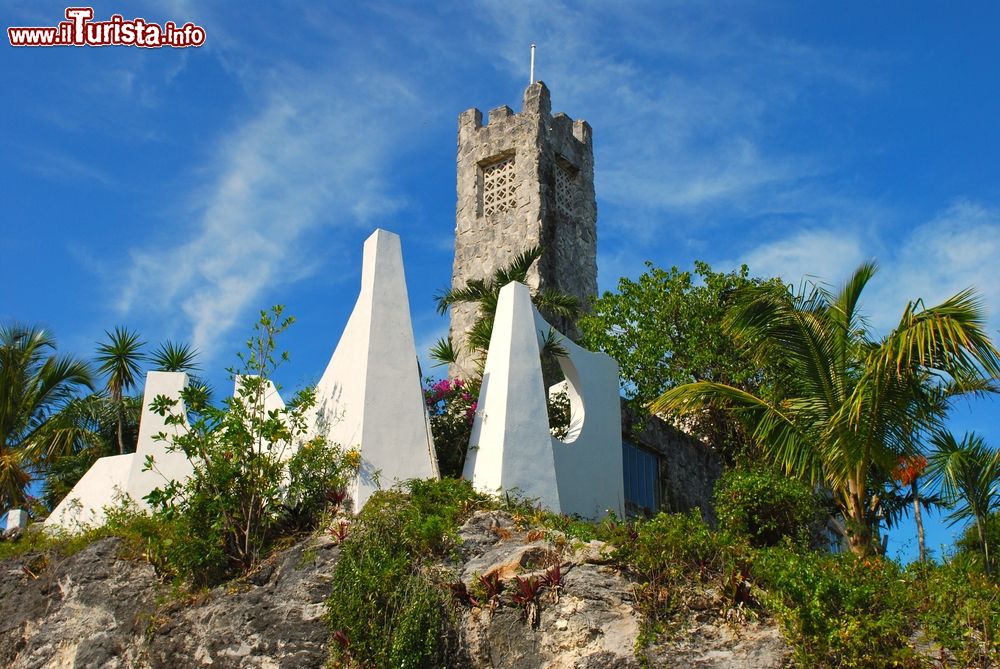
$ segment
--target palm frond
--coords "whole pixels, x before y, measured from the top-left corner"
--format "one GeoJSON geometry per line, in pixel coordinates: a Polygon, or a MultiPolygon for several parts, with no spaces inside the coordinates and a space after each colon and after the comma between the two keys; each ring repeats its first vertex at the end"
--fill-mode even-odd
{"type": "Polygon", "coordinates": [[[551,316],[569,319],[574,319],[580,314],[580,302],[575,296],[569,295],[553,289],[543,289],[534,296],[533,302],[540,311],[551,316]]]}
{"type": "Polygon", "coordinates": [[[79,388],[93,389],[92,375],[88,365],[70,357],[55,354],[55,340],[41,328],[13,324],[0,326],[0,514],[12,505],[22,505],[34,470],[44,454],[65,444],[65,440],[53,446],[53,435],[63,435],[57,429],[60,425],[61,413],[79,388]]]}
{"type": "Polygon", "coordinates": [[[106,376],[108,389],[114,397],[118,397],[136,386],[141,373],[140,362],[146,358],[141,351],[146,342],[140,341],[139,334],[122,326],[116,326],[113,332],[105,331],[107,341],[98,343],[95,358],[98,363],[97,371],[106,376]]]}
{"type": "Polygon", "coordinates": [[[1000,501],[1000,492],[996,489],[1000,481],[1000,453],[988,447],[980,435],[968,432],[959,442],[951,432],[936,432],[930,440],[934,448],[929,459],[929,477],[931,484],[937,486],[945,500],[958,506],[947,519],[951,523],[972,517],[984,518],[1000,501]]]}
{"type": "Polygon", "coordinates": [[[865,330],[858,308],[861,295],[864,289],[877,271],[878,267],[876,261],[867,261],[860,265],[830,303],[830,320],[844,333],[845,343],[850,340],[852,334],[865,330]]]}
{"type": "Polygon", "coordinates": [[[786,400],[780,406],[776,406],[741,389],[715,382],[699,381],[670,389],[648,405],[651,411],[658,415],[674,412],[682,416],[699,413],[710,408],[723,408],[732,412],[745,427],[755,441],[761,445],[776,464],[789,474],[810,482],[816,482],[821,479],[823,471],[817,452],[807,434],[802,428],[800,415],[808,415],[812,409],[807,401],[786,400]]]}
{"type": "Polygon", "coordinates": [[[455,364],[458,360],[458,351],[450,337],[440,337],[430,351],[430,356],[435,362],[433,366],[439,366],[447,364],[455,364]]]}
{"type": "Polygon", "coordinates": [[[919,366],[942,371],[956,378],[965,380],[985,376],[995,379],[1000,377],[1000,353],[993,344],[985,329],[985,319],[981,300],[973,290],[968,289],[933,307],[925,308],[921,299],[908,304],[897,327],[870,356],[867,367],[877,373],[891,366],[898,370],[919,366]]]}
{"type": "Polygon", "coordinates": [[[149,361],[156,370],[170,372],[197,372],[200,368],[197,362],[198,351],[189,344],[166,341],[159,346],[149,357],[149,361]]]}
{"type": "Polygon", "coordinates": [[[489,349],[493,328],[494,320],[491,314],[489,317],[483,316],[477,320],[467,334],[468,349],[482,353],[489,349]]]}
{"type": "Polygon", "coordinates": [[[550,328],[542,334],[542,340],[541,353],[543,356],[564,357],[568,356],[568,352],[562,343],[563,339],[561,335],[552,328],[550,328]]]}
{"type": "Polygon", "coordinates": [[[514,281],[524,283],[531,266],[543,255],[543,246],[534,246],[518,254],[510,262],[494,271],[490,283],[497,290],[514,281]]]}
{"type": "Polygon", "coordinates": [[[441,291],[436,294],[434,298],[438,306],[436,306],[438,313],[443,315],[452,304],[461,303],[477,303],[492,292],[491,286],[481,279],[474,279],[467,282],[465,286],[441,291]]]}

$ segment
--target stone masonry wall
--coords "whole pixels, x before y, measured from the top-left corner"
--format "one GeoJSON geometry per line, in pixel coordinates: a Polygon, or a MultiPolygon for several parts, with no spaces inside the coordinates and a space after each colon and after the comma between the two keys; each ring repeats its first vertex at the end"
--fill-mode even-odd
{"type": "MultiPolygon", "coordinates": [[[[520,114],[503,105],[489,112],[487,125],[479,109],[469,109],[459,116],[455,250],[452,287],[463,287],[469,280],[486,278],[523,251],[540,244],[546,249],[527,279],[533,291],[550,287],[577,297],[584,306],[596,292],[596,203],[594,190],[592,132],[588,123],[560,114],[552,115],[549,90],[539,81],[526,89],[520,114]],[[484,180],[490,182],[491,194],[500,193],[500,204],[484,202],[484,180]],[[491,165],[503,172],[504,183],[497,189],[489,176],[491,165]],[[497,165],[511,158],[514,165],[497,165]]],[[[465,349],[465,334],[476,319],[476,305],[456,305],[452,307],[451,332],[453,342],[465,349]]],[[[466,376],[474,370],[475,363],[466,354],[451,375],[466,376]]],[[[567,324],[556,321],[552,324],[573,338],[576,333],[567,324]]]]}
{"type": "Polygon", "coordinates": [[[714,487],[723,470],[722,461],[717,452],[710,446],[682,432],[661,419],[632,409],[626,401],[622,399],[622,420],[623,438],[657,453],[659,457],[660,507],[664,511],[685,513],[697,507],[706,521],[714,525],[716,521],[712,499],[714,487]]]}

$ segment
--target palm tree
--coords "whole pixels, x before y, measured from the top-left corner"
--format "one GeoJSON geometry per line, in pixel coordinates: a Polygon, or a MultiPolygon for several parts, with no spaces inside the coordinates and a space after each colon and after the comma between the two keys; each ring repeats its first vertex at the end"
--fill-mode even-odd
{"type": "Polygon", "coordinates": [[[829,488],[846,522],[852,552],[871,553],[880,520],[878,492],[900,456],[916,455],[919,440],[913,437],[935,425],[942,418],[926,392],[927,379],[970,381],[969,389],[982,386],[974,381],[1000,376],[1000,355],[985,332],[981,305],[972,290],[966,290],[929,309],[919,300],[908,304],[896,328],[882,340],[874,339],[858,308],[861,293],[878,268],[873,262],[862,264],[837,294],[815,285],[797,293],[758,287],[745,291],[726,320],[728,329],[752,353],[775,355],[790,369],[784,399],[764,399],[728,385],[704,381],[685,385],[669,390],[650,405],[654,411],[693,412],[720,405],[735,413],[767,455],[789,475],[829,488]]]}
{"type": "Polygon", "coordinates": [[[117,441],[118,420],[124,415],[124,434],[127,441],[136,441],[141,410],[141,397],[124,397],[120,404],[112,404],[103,392],[76,397],[69,401],[53,420],[68,428],[75,428],[75,437],[69,447],[61,450],[59,456],[47,464],[41,498],[46,507],[53,510],[98,458],[115,454],[118,450],[117,441]]]}
{"type": "Polygon", "coordinates": [[[149,361],[156,370],[168,372],[193,372],[200,370],[197,360],[198,351],[188,344],[179,344],[168,341],[159,346],[149,357],[149,361]]]}
{"type": "Polygon", "coordinates": [[[951,524],[970,518],[974,520],[983,554],[986,574],[991,574],[990,548],[986,533],[987,516],[1000,505],[1000,453],[989,448],[982,437],[974,433],[966,433],[960,443],[951,432],[936,432],[930,440],[935,448],[929,460],[929,470],[933,482],[940,486],[944,498],[951,505],[961,505],[950,514],[948,519],[951,524]]]}
{"type": "Polygon", "coordinates": [[[137,333],[131,332],[126,328],[119,326],[112,332],[105,332],[108,341],[98,344],[96,360],[99,364],[98,371],[106,377],[106,388],[109,400],[117,409],[117,442],[120,455],[126,452],[124,435],[125,409],[123,402],[124,395],[136,387],[138,378],[141,374],[140,362],[144,359],[141,349],[144,345],[137,333]]]}
{"type": "Polygon", "coordinates": [[[60,412],[80,388],[93,388],[92,372],[85,363],[70,357],[55,355],[55,340],[43,329],[18,325],[0,326],[0,512],[25,504],[27,490],[32,478],[32,471],[50,456],[68,447],[79,435],[79,427],[69,422],[59,420],[60,412]]]}
{"type": "MultiPolygon", "coordinates": [[[[465,286],[444,291],[435,296],[438,312],[443,315],[451,305],[459,303],[469,303],[478,305],[478,318],[467,335],[467,348],[474,354],[480,374],[485,360],[485,352],[489,346],[500,290],[512,281],[525,282],[530,268],[542,255],[543,247],[535,246],[519,254],[507,265],[497,269],[489,278],[470,280],[465,286]]],[[[580,304],[575,297],[550,289],[539,290],[532,297],[532,301],[540,311],[550,317],[573,320],[579,315],[580,304]]],[[[442,364],[453,364],[457,362],[460,352],[450,338],[441,338],[431,351],[431,356],[442,364]]],[[[551,333],[546,339],[545,348],[550,352],[558,354],[558,345],[551,333]]]]}

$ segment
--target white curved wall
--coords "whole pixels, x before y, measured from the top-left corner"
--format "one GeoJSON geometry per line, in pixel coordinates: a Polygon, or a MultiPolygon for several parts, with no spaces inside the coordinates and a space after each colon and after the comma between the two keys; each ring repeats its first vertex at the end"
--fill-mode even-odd
{"type": "Polygon", "coordinates": [[[598,519],[610,510],[622,517],[624,500],[617,362],[605,354],[589,352],[563,337],[560,342],[568,354],[559,361],[566,377],[564,384],[571,403],[570,429],[565,442],[550,436],[540,360],[540,344],[551,327],[533,307],[527,286],[514,282],[501,289],[464,475],[481,491],[491,492],[516,488],[552,511],[598,519]]]}

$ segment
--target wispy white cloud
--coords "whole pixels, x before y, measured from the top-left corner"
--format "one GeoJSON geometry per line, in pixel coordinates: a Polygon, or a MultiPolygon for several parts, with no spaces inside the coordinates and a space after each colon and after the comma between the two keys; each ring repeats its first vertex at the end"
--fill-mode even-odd
{"type": "Polygon", "coordinates": [[[872,308],[873,322],[883,328],[893,327],[906,302],[920,298],[930,307],[969,287],[977,290],[987,311],[991,336],[1000,338],[1000,282],[997,277],[1000,260],[1000,206],[964,200],[957,201],[907,235],[882,268],[879,285],[875,289],[872,308]]]}
{"type": "Polygon", "coordinates": [[[741,259],[757,276],[779,276],[787,283],[798,285],[802,279],[834,284],[844,279],[862,261],[866,259],[865,245],[858,232],[847,230],[813,229],[801,231],[754,248],[741,259]]]}
{"type": "Polygon", "coordinates": [[[128,275],[118,302],[121,311],[154,305],[163,313],[180,312],[190,324],[192,345],[210,354],[220,338],[269,286],[294,280],[321,267],[315,260],[315,245],[322,241],[329,253],[340,249],[337,236],[323,231],[369,223],[395,211],[399,200],[388,193],[381,172],[395,136],[386,100],[367,90],[365,82],[354,82],[352,96],[330,96],[328,87],[335,82],[288,74],[280,88],[273,89],[256,111],[219,142],[215,152],[197,172],[208,181],[189,195],[188,209],[197,215],[189,235],[171,245],[170,241],[133,250],[128,275]]]}
{"type": "Polygon", "coordinates": [[[95,163],[81,160],[63,151],[34,146],[30,150],[26,147],[17,147],[22,155],[15,163],[28,170],[62,185],[77,181],[83,181],[105,187],[112,187],[115,183],[114,179],[95,163]]]}
{"type": "Polygon", "coordinates": [[[921,298],[927,306],[932,306],[967,288],[976,289],[987,311],[990,333],[996,335],[1000,325],[1000,283],[995,279],[1000,258],[1000,207],[966,200],[958,200],[921,225],[890,240],[886,231],[868,231],[855,226],[838,225],[806,230],[755,246],[741,258],[757,275],[778,276],[796,286],[805,277],[838,287],[861,261],[874,257],[880,268],[864,295],[862,307],[872,325],[882,333],[895,326],[906,303],[921,298]]]}

